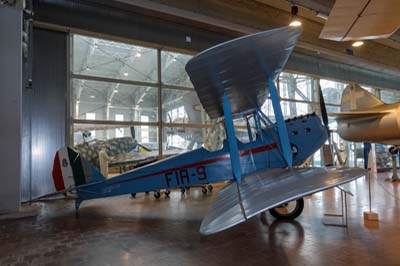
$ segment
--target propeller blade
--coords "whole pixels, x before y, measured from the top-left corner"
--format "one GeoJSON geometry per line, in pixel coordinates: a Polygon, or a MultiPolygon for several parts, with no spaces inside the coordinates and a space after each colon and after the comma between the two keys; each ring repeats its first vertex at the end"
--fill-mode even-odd
{"type": "Polygon", "coordinates": [[[328,116],[324,99],[321,86],[319,82],[318,84],[319,94],[319,98],[321,114],[324,126],[326,127],[328,133],[328,137],[330,137],[330,132],[329,125],[328,116]]]}

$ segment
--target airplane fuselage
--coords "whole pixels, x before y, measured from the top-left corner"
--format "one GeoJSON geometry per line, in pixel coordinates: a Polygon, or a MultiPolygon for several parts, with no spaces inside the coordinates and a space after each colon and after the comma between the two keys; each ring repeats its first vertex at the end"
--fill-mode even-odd
{"type": "MultiPolygon", "coordinates": [[[[386,104],[368,109],[366,112],[374,113],[374,111],[377,115],[368,115],[356,117],[352,117],[341,119],[337,119],[338,126],[337,130],[339,135],[344,139],[348,141],[359,142],[366,142],[379,143],[389,145],[400,145],[400,102],[395,104],[386,104]],[[383,113],[382,115],[378,115],[379,112],[383,113]]],[[[362,110],[358,110],[358,112],[362,112],[362,110]]]]}
{"type": "MultiPolygon", "coordinates": [[[[201,148],[159,161],[127,172],[112,178],[78,187],[77,192],[79,197],[78,204],[84,200],[141,192],[175,188],[233,180],[229,149],[225,140],[222,150],[212,152],[201,148]]],[[[272,126],[261,130],[253,141],[248,143],[242,143],[238,141],[238,146],[241,171],[244,176],[260,170],[271,168],[283,168],[287,166],[279,150],[278,137],[276,127],[272,126]]],[[[318,116],[314,114],[291,119],[285,121],[292,147],[294,166],[302,163],[319,148],[327,139],[327,133],[318,116]]]]}

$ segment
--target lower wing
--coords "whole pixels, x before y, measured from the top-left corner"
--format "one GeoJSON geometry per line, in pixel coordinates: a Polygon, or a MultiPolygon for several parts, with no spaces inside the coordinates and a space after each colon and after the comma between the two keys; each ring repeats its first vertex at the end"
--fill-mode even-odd
{"type": "Polygon", "coordinates": [[[366,170],[357,168],[326,168],[272,169],[265,170],[254,173],[245,177],[240,185],[235,182],[228,185],[220,191],[217,195],[201,225],[200,233],[206,235],[215,233],[224,230],[242,222],[254,216],[259,213],[278,206],[286,202],[293,200],[336,186],[352,181],[359,177],[366,175],[366,170]]]}

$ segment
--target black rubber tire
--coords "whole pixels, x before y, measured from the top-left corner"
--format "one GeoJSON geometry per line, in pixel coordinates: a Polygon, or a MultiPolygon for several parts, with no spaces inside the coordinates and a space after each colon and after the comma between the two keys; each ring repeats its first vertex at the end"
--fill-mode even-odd
{"type": "Polygon", "coordinates": [[[166,197],[170,197],[169,196],[171,192],[170,190],[166,190],[164,193],[166,197]]]}
{"type": "Polygon", "coordinates": [[[184,187],[181,188],[181,192],[183,195],[186,191],[184,187]]]}
{"type": "Polygon", "coordinates": [[[135,198],[136,194],[137,193],[131,193],[131,197],[134,198],[135,198]]]}
{"type": "Polygon", "coordinates": [[[202,187],[202,192],[203,194],[207,194],[207,190],[208,192],[207,187],[202,187]]]}
{"type": "Polygon", "coordinates": [[[206,187],[209,189],[207,190],[211,192],[213,190],[213,186],[210,184],[206,187]]]}
{"type": "Polygon", "coordinates": [[[157,199],[159,199],[161,195],[161,193],[157,191],[158,192],[154,192],[154,197],[157,199]]]}
{"type": "Polygon", "coordinates": [[[278,212],[275,208],[269,210],[270,214],[274,217],[279,220],[293,220],[297,218],[302,212],[304,208],[304,202],[303,198],[301,198],[296,200],[296,206],[293,211],[287,214],[283,214],[278,212]]]}

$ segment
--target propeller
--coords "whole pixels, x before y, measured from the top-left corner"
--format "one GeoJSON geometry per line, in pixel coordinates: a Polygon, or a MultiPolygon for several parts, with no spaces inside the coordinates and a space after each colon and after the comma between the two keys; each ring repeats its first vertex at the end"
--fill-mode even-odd
{"type": "Polygon", "coordinates": [[[333,157],[333,148],[331,136],[331,131],[329,127],[329,123],[328,116],[326,108],[325,101],[323,96],[322,89],[320,83],[318,83],[319,97],[320,107],[323,124],[325,127],[327,131],[329,147],[330,150],[333,157]]]}
{"type": "Polygon", "coordinates": [[[318,83],[319,94],[319,98],[321,114],[323,123],[327,131],[328,135],[329,142],[330,140],[330,134],[329,123],[328,116],[326,108],[325,101],[323,96],[322,89],[320,83],[318,83]]]}

